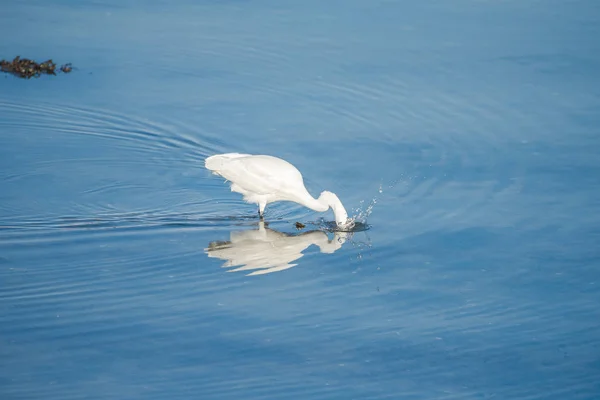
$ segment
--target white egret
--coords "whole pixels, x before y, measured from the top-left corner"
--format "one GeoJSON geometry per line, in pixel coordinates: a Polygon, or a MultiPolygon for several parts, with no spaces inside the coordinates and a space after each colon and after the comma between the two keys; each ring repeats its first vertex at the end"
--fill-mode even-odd
{"type": "Polygon", "coordinates": [[[326,212],[329,208],[333,210],[337,226],[343,228],[350,228],[353,224],[340,200],[333,192],[323,191],[317,199],[313,198],[304,186],[303,177],[296,167],[284,160],[276,157],[265,155],[256,155],[232,153],[209,156],[205,162],[205,166],[215,174],[220,176],[231,182],[231,191],[242,194],[245,201],[259,205],[259,216],[263,219],[264,209],[268,203],[279,201],[292,201],[319,212],[326,212]]]}

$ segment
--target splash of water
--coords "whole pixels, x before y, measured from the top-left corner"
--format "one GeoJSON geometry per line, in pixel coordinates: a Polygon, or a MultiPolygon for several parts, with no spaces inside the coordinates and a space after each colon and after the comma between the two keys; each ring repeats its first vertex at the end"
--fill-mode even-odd
{"type": "MultiPolygon", "coordinates": [[[[358,207],[356,209],[352,210],[354,214],[351,218],[353,222],[364,226],[368,226],[367,222],[368,218],[372,213],[379,199],[384,196],[384,184],[380,182],[377,192],[378,192],[369,202],[365,207],[365,200],[361,200],[358,207]]],[[[385,185],[387,189],[391,190],[395,188],[398,184],[404,180],[403,177],[392,182],[391,184],[385,185]]]]}
{"type": "MultiPolygon", "coordinates": [[[[361,200],[359,204],[361,204],[357,208],[353,210],[354,214],[352,217],[352,219],[355,223],[358,222],[366,225],[368,217],[371,215],[376,204],[377,204],[378,196],[378,195],[372,198],[365,208],[365,200],[361,200]]],[[[378,190],[379,195],[383,195],[383,185],[381,183],[378,190]]]]}
{"type": "MultiPolygon", "coordinates": [[[[370,227],[367,222],[369,217],[373,212],[376,205],[379,199],[384,196],[384,184],[380,183],[375,196],[366,204],[365,200],[361,200],[358,207],[352,210],[353,215],[349,217],[350,221],[347,228],[341,228],[334,223],[336,222],[326,221],[323,217],[313,223],[312,224],[319,227],[321,229],[332,232],[359,232],[368,230],[370,227]]],[[[385,189],[394,189],[398,183],[404,182],[404,177],[396,180],[389,184],[385,185],[385,189]]]]}

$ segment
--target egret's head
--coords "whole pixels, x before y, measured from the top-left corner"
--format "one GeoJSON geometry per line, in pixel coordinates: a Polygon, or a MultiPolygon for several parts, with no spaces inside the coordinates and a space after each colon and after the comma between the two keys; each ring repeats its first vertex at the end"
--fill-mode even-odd
{"type": "Polygon", "coordinates": [[[355,223],[350,219],[348,217],[348,215],[343,205],[339,199],[334,193],[327,191],[323,191],[319,197],[319,201],[328,205],[333,210],[336,222],[339,227],[350,227],[355,223]]]}

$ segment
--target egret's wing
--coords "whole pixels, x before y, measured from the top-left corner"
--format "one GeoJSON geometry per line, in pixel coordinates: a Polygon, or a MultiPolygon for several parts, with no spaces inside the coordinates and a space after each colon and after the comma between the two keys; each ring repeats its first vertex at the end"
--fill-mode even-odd
{"type": "Polygon", "coordinates": [[[298,170],[290,164],[282,160],[266,156],[251,156],[232,159],[224,165],[219,174],[247,191],[257,194],[262,195],[284,192],[299,186],[303,187],[303,181],[302,176],[298,170]]]}
{"type": "Polygon", "coordinates": [[[205,167],[210,170],[219,175],[219,171],[223,169],[223,166],[230,162],[234,159],[252,156],[248,154],[234,153],[227,153],[225,154],[221,154],[215,155],[208,157],[205,161],[205,167]]]}

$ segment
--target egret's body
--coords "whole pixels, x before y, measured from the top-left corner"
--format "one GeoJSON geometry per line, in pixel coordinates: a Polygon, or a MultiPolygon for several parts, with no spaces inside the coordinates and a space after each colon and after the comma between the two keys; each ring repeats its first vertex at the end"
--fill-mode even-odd
{"type": "Polygon", "coordinates": [[[207,169],[231,182],[231,190],[242,194],[246,202],[258,204],[259,208],[259,216],[263,217],[265,207],[269,203],[279,201],[292,201],[319,212],[325,212],[331,207],[334,213],[336,222],[339,227],[347,226],[353,222],[348,219],[347,213],[339,198],[333,193],[324,190],[318,199],[313,198],[304,186],[303,177],[296,167],[284,160],[276,157],[265,155],[254,155],[234,153],[209,156],[204,163],[207,169]]]}

